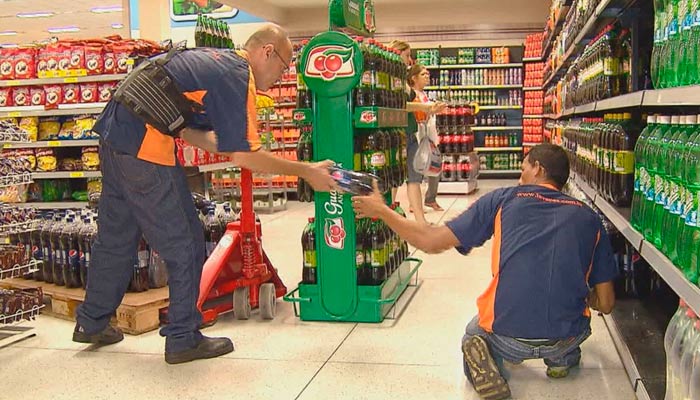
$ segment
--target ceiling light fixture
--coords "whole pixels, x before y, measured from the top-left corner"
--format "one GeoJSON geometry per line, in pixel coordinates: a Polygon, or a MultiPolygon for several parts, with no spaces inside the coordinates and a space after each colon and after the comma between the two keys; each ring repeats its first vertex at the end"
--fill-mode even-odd
{"type": "Polygon", "coordinates": [[[120,29],[124,28],[124,24],[120,23],[113,23],[112,25],[111,23],[111,28],[114,29],[120,29]]]}
{"type": "Polygon", "coordinates": [[[91,8],[90,11],[94,13],[106,13],[121,12],[123,11],[123,7],[119,5],[113,5],[115,6],[95,7],[91,8]]]}
{"type": "Polygon", "coordinates": [[[7,30],[5,31],[0,31],[0,36],[12,36],[17,35],[17,32],[13,30],[7,30]]]}
{"type": "Polygon", "coordinates": [[[65,27],[60,27],[48,28],[47,31],[54,34],[57,33],[66,33],[77,32],[81,30],[76,26],[67,26],[65,27]]]}
{"type": "Polygon", "coordinates": [[[18,44],[14,43],[0,43],[0,48],[18,48],[19,46],[18,44]]]}
{"type": "Polygon", "coordinates": [[[51,17],[55,15],[55,13],[50,11],[44,11],[40,12],[32,12],[20,13],[15,15],[19,18],[34,18],[51,17]]]}

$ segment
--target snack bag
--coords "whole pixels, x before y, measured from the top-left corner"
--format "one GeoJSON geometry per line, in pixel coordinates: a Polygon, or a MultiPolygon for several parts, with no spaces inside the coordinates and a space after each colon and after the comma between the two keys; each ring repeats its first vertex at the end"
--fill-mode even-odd
{"type": "Polygon", "coordinates": [[[14,79],[31,79],[36,77],[36,49],[31,47],[26,48],[18,48],[13,57],[14,59],[14,79]]]}
{"type": "Polygon", "coordinates": [[[35,86],[30,88],[30,102],[32,106],[41,106],[45,105],[46,101],[46,95],[43,87],[39,86],[35,86]]]}
{"type": "Polygon", "coordinates": [[[0,87],[0,107],[9,107],[13,105],[12,88],[10,87],[0,87]]]}
{"type": "Polygon", "coordinates": [[[100,166],[99,156],[99,152],[98,147],[84,147],[82,150],[82,157],[81,157],[83,169],[86,171],[98,171],[100,166]]]}
{"type": "Polygon", "coordinates": [[[80,103],[90,103],[97,102],[98,98],[98,88],[97,83],[91,82],[93,83],[80,83],[80,103]]]}
{"type": "Polygon", "coordinates": [[[27,132],[29,137],[29,141],[36,141],[38,134],[38,117],[23,117],[20,121],[19,127],[27,132]]]}
{"type": "Polygon", "coordinates": [[[30,106],[30,92],[29,87],[15,87],[13,90],[13,102],[15,106],[30,106]]]}
{"type": "Polygon", "coordinates": [[[57,170],[57,158],[53,149],[49,148],[41,148],[36,150],[37,171],[46,172],[52,172],[57,170]]]}
{"type": "Polygon", "coordinates": [[[64,84],[62,90],[63,94],[63,98],[61,104],[78,104],[80,97],[80,85],[76,84],[64,84]]]}
{"type": "Polygon", "coordinates": [[[44,85],[44,89],[46,96],[46,103],[45,108],[57,108],[63,98],[61,85],[44,85]]]}
{"type": "Polygon", "coordinates": [[[73,131],[73,136],[72,138],[77,140],[84,139],[88,139],[93,138],[92,129],[96,121],[93,117],[83,116],[75,119],[75,127],[73,131]]]}
{"type": "Polygon", "coordinates": [[[98,75],[103,73],[104,69],[104,49],[102,46],[94,45],[85,46],[85,62],[88,75],[98,75]]]}
{"type": "Polygon", "coordinates": [[[58,140],[72,140],[75,134],[76,126],[76,122],[71,119],[65,121],[61,126],[61,128],[58,134],[58,140]]]}
{"type": "Polygon", "coordinates": [[[42,118],[39,123],[38,136],[39,140],[43,141],[52,140],[56,140],[60,131],[61,125],[57,118],[53,117],[51,118],[42,118]]]}

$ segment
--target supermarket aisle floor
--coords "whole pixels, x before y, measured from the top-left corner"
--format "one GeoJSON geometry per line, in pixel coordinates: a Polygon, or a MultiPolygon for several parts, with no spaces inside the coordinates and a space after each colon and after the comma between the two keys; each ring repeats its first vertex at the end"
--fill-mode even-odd
{"type": "MultiPolygon", "coordinates": [[[[0,350],[0,376],[5,380],[0,399],[18,399],[28,395],[40,399],[276,399],[478,399],[463,377],[459,345],[464,327],[476,312],[475,299],[484,289],[489,279],[490,242],[466,258],[453,251],[437,256],[418,255],[426,261],[420,272],[421,284],[400,318],[379,324],[321,323],[303,322],[296,318],[290,303],[279,303],[275,321],[262,321],[254,314],[249,321],[237,321],[227,314],[214,326],[205,330],[206,335],[227,335],[235,341],[236,351],[222,358],[169,367],[163,360],[163,340],[156,331],[136,337],[128,336],[122,343],[95,350],[70,342],[73,323],[43,316],[36,322],[39,336],[0,350]]],[[[538,360],[511,367],[513,399],[633,399],[634,395],[618,355],[601,318],[595,316],[593,324],[594,335],[584,344],[582,367],[565,380],[553,381],[546,378],[544,365],[538,360]]],[[[262,216],[265,248],[289,288],[293,289],[301,274],[300,234],[313,207],[307,204],[291,203],[286,213],[262,216]]],[[[479,194],[468,197],[440,197],[439,201],[447,211],[443,213],[428,212],[428,218],[435,222],[455,217],[477,198],[479,194]]],[[[480,195],[501,184],[485,181],[481,184],[480,195]]]]}

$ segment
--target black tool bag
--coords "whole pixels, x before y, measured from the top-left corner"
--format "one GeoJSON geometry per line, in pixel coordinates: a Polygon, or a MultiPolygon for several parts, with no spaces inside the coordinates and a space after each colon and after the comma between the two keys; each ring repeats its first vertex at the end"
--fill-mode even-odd
{"type": "Polygon", "coordinates": [[[183,47],[171,47],[166,56],[155,59],[145,59],[120,83],[112,97],[141,119],[161,132],[170,136],[177,137],[180,131],[190,123],[194,114],[203,111],[202,105],[188,99],[178,87],[175,81],[163,66],[176,55],[183,51],[183,47]]]}

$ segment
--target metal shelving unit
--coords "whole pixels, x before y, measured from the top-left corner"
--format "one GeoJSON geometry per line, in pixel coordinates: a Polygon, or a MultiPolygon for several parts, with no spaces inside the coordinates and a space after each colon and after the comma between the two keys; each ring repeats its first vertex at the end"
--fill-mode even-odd
{"type": "Polygon", "coordinates": [[[94,114],[100,114],[107,103],[87,103],[83,104],[69,104],[61,105],[56,109],[47,109],[43,106],[8,107],[4,107],[0,108],[0,118],[7,118],[30,117],[35,116],[39,117],[46,116],[62,116],[71,115],[94,114]]]}
{"type": "Polygon", "coordinates": [[[480,127],[472,127],[471,130],[476,132],[477,131],[500,131],[517,130],[521,130],[524,128],[521,126],[484,126],[480,127]]]}
{"type": "Polygon", "coordinates": [[[32,177],[34,180],[53,179],[69,179],[92,178],[98,178],[102,176],[100,171],[57,171],[55,172],[36,172],[32,173],[32,177]]]}
{"type": "Polygon", "coordinates": [[[78,209],[85,208],[90,204],[87,202],[65,201],[61,201],[57,202],[39,202],[19,203],[15,205],[18,207],[29,207],[34,208],[39,210],[58,209],[78,209]]]}
{"type": "Polygon", "coordinates": [[[448,85],[446,86],[426,86],[423,90],[459,90],[464,89],[471,90],[494,89],[521,89],[524,87],[521,85],[467,85],[448,85]]]}
{"type": "Polygon", "coordinates": [[[27,79],[17,80],[8,80],[0,81],[0,87],[28,86],[72,83],[102,82],[117,81],[124,79],[127,74],[106,74],[104,75],[92,75],[72,77],[46,78],[27,79]]]}
{"type": "Polygon", "coordinates": [[[518,151],[522,151],[523,147],[476,147],[474,150],[479,153],[486,152],[493,152],[518,151]]]}
{"type": "Polygon", "coordinates": [[[479,173],[481,175],[508,175],[519,174],[522,172],[519,170],[480,170],[479,173]]]}
{"type": "Polygon", "coordinates": [[[505,68],[516,68],[524,66],[522,63],[509,63],[505,64],[458,64],[448,65],[428,66],[424,67],[429,70],[444,69],[482,69],[505,68]]]}
{"type": "Polygon", "coordinates": [[[480,106],[479,109],[482,110],[518,110],[523,109],[523,106],[517,105],[513,106],[505,105],[489,105],[485,106],[480,106]]]}
{"type": "Polygon", "coordinates": [[[89,139],[87,140],[65,140],[45,141],[41,141],[21,143],[5,143],[1,145],[0,144],[0,148],[9,149],[41,148],[50,147],[78,147],[99,146],[99,139],[89,139]]]}

